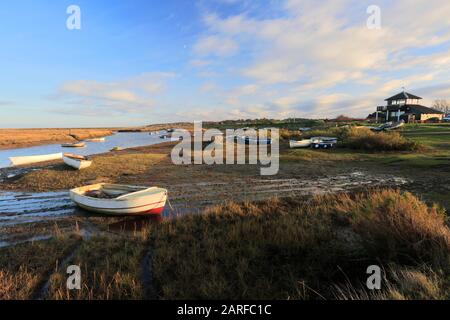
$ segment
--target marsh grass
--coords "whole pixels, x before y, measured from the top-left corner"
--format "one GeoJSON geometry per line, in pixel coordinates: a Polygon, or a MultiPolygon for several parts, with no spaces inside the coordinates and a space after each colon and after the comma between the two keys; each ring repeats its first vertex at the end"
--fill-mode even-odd
{"type": "Polygon", "coordinates": [[[50,240],[22,244],[11,247],[0,249],[0,300],[22,300],[34,298],[37,291],[49,273],[51,273],[60,260],[66,255],[68,255],[80,239],[74,235],[58,236],[50,240]]]}
{"type": "Polygon", "coordinates": [[[142,258],[145,253],[147,236],[144,232],[133,237],[103,235],[105,236],[96,236],[87,241],[83,242],[79,249],[75,253],[72,259],[51,275],[49,291],[47,299],[58,300],[109,300],[144,299],[144,289],[140,281],[141,271],[141,262],[142,258]],[[76,265],[80,266],[82,272],[81,277],[82,281],[81,290],[68,290],[66,285],[67,277],[65,271],[68,265],[76,265]]]}
{"type": "Polygon", "coordinates": [[[382,283],[383,287],[381,291],[375,290],[367,290],[363,283],[358,286],[348,283],[345,285],[337,285],[331,289],[335,299],[342,300],[445,300],[450,298],[450,293],[448,289],[449,282],[442,271],[436,272],[427,267],[409,268],[401,267],[397,265],[392,265],[385,270],[382,283]]]}
{"type": "MultiPolygon", "coordinates": [[[[369,298],[415,298],[408,289],[414,279],[425,285],[428,278],[420,278],[420,268],[425,265],[435,274],[442,273],[439,279],[444,279],[449,274],[450,232],[445,223],[445,214],[441,209],[427,206],[412,195],[394,190],[382,190],[351,195],[319,196],[308,202],[300,202],[290,199],[273,199],[257,203],[229,203],[211,208],[200,215],[186,217],[162,224],[152,235],[154,247],[154,276],[162,299],[335,299],[339,294],[331,288],[339,288],[348,284],[347,294],[360,291],[360,284],[365,282],[367,267],[372,264],[388,265],[393,264],[402,270],[407,268],[413,273],[396,273],[397,278],[391,275],[391,288],[369,298]]],[[[448,295],[448,288],[441,292],[424,290],[422,295],[431,299],[448,295]]],[[[343,289],[340,298],[345,298],[343,289]]]]}

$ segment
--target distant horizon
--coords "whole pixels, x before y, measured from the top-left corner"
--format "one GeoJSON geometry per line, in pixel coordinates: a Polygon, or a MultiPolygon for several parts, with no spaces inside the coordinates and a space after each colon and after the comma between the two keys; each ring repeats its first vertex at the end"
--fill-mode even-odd
{"type": "Polygon", "coordinates": [[[375,5],[369,0],[325,0],[319,7],[314,0],[197,0],[193,1],[171,0],[163,2],[106,0],[69,2],[18,0],[11,3],[0,3],[0,35],[3,49],[0,53],[0,128],[58,128],[129,127],[144,126],[148,123],[191,122],[195,120],[215,121],[219,119],[276,118],[332,118],[342,114],[361,119],[376,110],[386,97],[400,92],[403,88],[424,98],[422,105],[430,107],[435,99],[450,99],[450,2],[443,0],[379,0],[375,5]]]}

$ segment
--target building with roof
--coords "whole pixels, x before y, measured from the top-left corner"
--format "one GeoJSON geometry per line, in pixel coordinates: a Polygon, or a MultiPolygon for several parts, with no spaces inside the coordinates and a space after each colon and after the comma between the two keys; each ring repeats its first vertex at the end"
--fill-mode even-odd
{"type": "Polygon", "coordinates": [[[387,105],[377,107],[377,111],[375,115],[377,122],[401,121],[402,119],[406,122],[423,122],[432,119],[437,119],[442,120],[444,116],[443,112],[424,106],[420,104],[421,97],[403,91],[400,93],[386,99],[387,105]]]}

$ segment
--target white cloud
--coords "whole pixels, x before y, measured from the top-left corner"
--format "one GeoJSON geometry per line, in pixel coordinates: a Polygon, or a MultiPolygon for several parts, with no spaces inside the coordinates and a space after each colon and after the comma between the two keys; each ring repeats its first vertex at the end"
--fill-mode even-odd
{"type": "MultiPolygon", "coordinates": [[[[137,113],[148,112],[155,104],[155,98],[163,92],[166,80],[176,76],[171,73],[145,73],[140,75],[118,81],[110,82],[103,82],[92,80],[80,80],[65,82],[58,88],[58,92],[51,97],[65,101],[69,104],[79,105],[78,109],[80,113],[91,115],[100,108],[107,112],[114,113],[137,113]]],[[[73,112],[73,107],[71,107],[69,112],[73,112]]]]}
{"type": "Polygon", "coordinates": [[[216,56],[223,57],[230,56],[238,52],[238,46],[236,42],[229,38],[224,37],[212,36],[207,36],[202,38],[195,44],[194,49],[195,53],[201,56],[216,56]]]}
{"type": "MultiPolygon", "coordinates": [[[[196,45],[209,43],[204,50],[193,51],[195,55],[215,52],[211,49],[224,38],[232,44],[233,50],[224,50],[229,54],[238,48],[246,54],[244,62],[231,71],[229,75],[248,82],[252,82],[250,92],[238,86],[233,90],[223,90],[221,100],[240,111],[235,114],[245,114],[245,110],[250,110],[250,105],[259,105],[265,113],[282,115],[294,112],[305,115],[326,117],[344,113],[356,116],[364,116],[373,110],[385,97],[396,93],[404,86],[413,90],[448,81],[450,66],[450,31],[450,2],[446,0],[416,0],[380,1],[382,20],[382,30],[369,30],[366,26],[368,4],[357,0],[330,0],[319,3],[314,0],[285,0],[281,8],[282,14],[261,17],[248,12],[224,16],[209,12],[204,15],[204,22],[207,28],[203,37],[196,45]],[[205,41],[211,34],[214,40],[205,41]],[[270,106],[272,110],[265,110],[266,106],[270,106]]],[[[428,91],[431,96],[439,91],[428,91]]]]}

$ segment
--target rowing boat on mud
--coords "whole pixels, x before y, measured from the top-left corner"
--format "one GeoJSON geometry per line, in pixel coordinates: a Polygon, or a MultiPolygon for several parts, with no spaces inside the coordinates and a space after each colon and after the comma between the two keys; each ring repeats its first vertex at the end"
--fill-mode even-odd
{"type": "Polygon", "coordinates": [[[72,143],[62,144],[61,146],[64,148],[83,148],[87,145],[83,142],[80,142],[76,143],[72,143]]]}
{"type": "Polygon", "coordinates": [[[62,153],[58,153],[54,154],[40,155],[29,156],[11,157],[9,158],[11,167],[12,166],[16,166],[25,165],[42,162],[62,159],[63,155],[62,153]]]}
{"type": "Polygon", "coordinates": [[[166,203],[168,191],[166,189],[155,187],[145,187],[109,184],[102,183],[78,188],[70,190],[70,198],[80,207],[89,211],[113,215],[143,215],[162,214],[166,203]]]}
{"type": "Polygon", "coordinates": [[[80,170],[90,167],[92,164],[92,160],[87,157],[72,154],[68,153],[64,153],[66,154],[63,154],[63,161],[69,166],[75,169],[80,170]]]}
{"type": "Polygon", "coordinates": [[[311,146],[311,139],[306,139],[298,141],[290,140],[290,148],[307,148],[311,146]]]}

